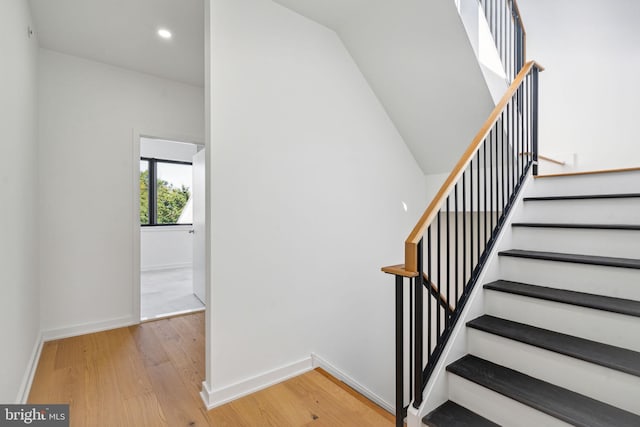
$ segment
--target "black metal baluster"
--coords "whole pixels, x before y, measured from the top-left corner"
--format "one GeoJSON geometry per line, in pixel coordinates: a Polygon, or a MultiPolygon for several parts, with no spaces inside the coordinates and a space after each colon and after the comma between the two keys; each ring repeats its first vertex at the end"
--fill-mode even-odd
{"type": "Polygon", "coordinates": [[[521,109],[520,104],[519,89],[515,92],[516,98],[516,111],[517,117],[515,125],[516,125],[516,146],[517,150],[516,151],[517,155],[516,159],[517,163],[517,168],[516,177],[519,183],[519,177],[521,173],[521,158],[520,151],[521,153],[520,144],[520,137],[521,115],[521,109]]]}
{"type": "MultiPolygon", "coordinates": [[[[442,240],[441,233],[441,216],[442,212],[439,210],[437,217],[437,275],[436,285],[439,299],[442,294],[441,282],[441,244],[442,240]]],[[[440,311],[441,307],[441,304],[436,304],[437,320],[436,319],[437,327],[437,341],[436,345],[440,345],[440,339],[442,335],[441,322],[441,315],[440,311]]]]}
{"type": "MultiPolygon", "coordinates": [[[[469,269],[470,279],[473,271],[474,241],[474,232],[473,209],[473,200],[474,196],[473,185],[473,156],[470,163],[470,204],[469,208],[470,229],[469,262],[469,269]]],[[[479,163],[477,163],[477,172],[479,172],[479,163]]],[[[466,261],[465,264],[466,267],[466,261]]]]}
{"type": "Polygon", "coordinates": [[[507,126],[506,130],[507,134],[507,195],[511,201],[511,157],[513,157],[509,155],[509,150],[511,146],[511,133],[509,129],[511,125],[511,102],[507,102],[507,126]]]}
{"type": "MultiPolygon", "coordinates": [[[[476,238],[477,236],[476,243],[477,254],[478,260],[480,257],[480,248],[481,246],[480,241],[481,229],[480,212],[481,194],[480,187],[481,183],[480,176],[480,153],[478,149],[477,156],[477,164],[476,170],[477,180],[476,185],[477,189],[476,210],[476,227],[477,231],[476,238]]],[[[471,277],[475,266],[472,258],[472,264],[470,268],[470,275],[471,277]]],[[[484,149],[486,146],[486,136],[482,143],[484,149]]],[[[471,212],[473,209],[471,206],[471,212]]],[[[486,172],[486,169],[483,171],[486,172]]]]}
{"type": "Polygon", "coordinates": [[[527,152],[530,153],[528,158],[529,164],[533,164],[533,156],[531,146],[531,119],[532,115],[531,108],[531,84],[532,80],[531,77],[531,73],[527,77],[527,84],[526,88],[527,92],[527,111],[528,109],[527,116],[527,152]]]}
{"type": "Polygon", "coordinates": [[[404,362],[404,330],[403,319],[404,315],[403,304],[403,277],[399,275],[395,275],[395,321],[396,369],[395,373],[396,377],[395,403],[396,413],[396,427],[403,427],[404,425],[404,362]]]}
{"type": "MultiPolygon", "coordinates": [[[[484,242],[484,249],[486,249],[487,239],[487,225],[488,227],[487,218],[487,191],[488,193],[487,186],[487,165],[486,150],[486,146],[489,140],[485,140],[483,147],[484,169],[484,186],[483,190],[484,194],[484,203],[483,207],[484,211],[484,234],[483,238],[484,242]]],[[[480,254],[480,251],[477,252],[480,254]]]]}
{"type": "MultiPolygon", "coordinates": [[[[462,289],[463,293],[467,286],[467,171],[465,170],[462,174],[462,289]]],[[[473,169],[470,174],[473,178],[473,169]]],[[[471,166],[473,163],[473,159],[471,159],[471,166]]],[[[473,228],[470,234],[473,235],[473,228]]],[[[473,185],[470,187],[473,188],[473,185]]]]}
{"type": "MultiPolygon", "coordinates": [[[[455,260],[454,264],[455,272],[455,295],[456,307],[459,297],[459,269],[458,261],[459,255],[458,248],[459,250],[458,231],[458,217],[459,213],[458,208],[458,184],[456,184],[454,188],[454,196],[455,204],[454,202],[455,218],[455,237],[454,235],[455,243],[455,249],[454,247],[455,255],[455,260]]],[[[462,178],[464,181],[464,172],[462,178]]]]}
{"type": "Polygon", "coordinates": [[[533,97],[532,102],[533,106],[532,117],[532,146],[534,166],[533,167],[533,175],[536,176],[538,175],[538,106],[538,74],[539,70],[538,70],[537,66],[534,66],[532,72],[533,73],[532,82],[533,97]]]}
{"type": "MultiPolygon", "coordinates": [[[[487,211],[490,217],[489,220],[489,230],[493,230],[493,215],[492,211],[493,207],[493,148],[493,144],[495,137],[494,128],[492,128],[490,132],[491,136],[489,140],[489,205],[487,211]]],[[[489,239],[490,239],[491,234],[490,232],[489,239]]]]}
{"type": "Polygon", "coordinates": [[[513,81],[514,77],[513,54],[513,10],[511,6],[511,0],[508,0],[509,15],[509,19],[508,21],[509,25],[508,38],[508,43],[509,61],[511,81],[513,81]]]}
{"type": "MultiPolygon", "coordinates": [[[[446,224],[446,264],[446,301],[447,307],[449,306],[450,298],[450,238],[450,197],[448,196],[446,200],[446,213],[447,217],[446,224]]],[[[449,323],[450,317],[447,309],[445,307],[445,320],[446,328],[449,329],[449,323]]]]}
{"type": "Polygon", "coordinates": [[[418,242],[417,253],[417,258],[418,276],[415,280],[415,322],[414,327],[415,333],[415,337],[414,350],[415,348],[414,363],[414,408],[419,408],[422,402],[422,375],[424,366],[423,361],[423,294],[424,282],[423,269],[423,238],[418,242]]]}
{"type": "MultiPolygon", "coordinates": [[[[522,85],[520,87],[521,95],[521,99],[522,120],[522,124],[520,130],[521,134],[521,138],[520,142],[521,146],[520,151],[524,153],[525,147],[525,128],[526,124],[524,114],[524,89],[522,85]]],[[[521,164],[520,177],[520,182],[522,182],[522,178],[524,174],[525,168],[525,162],[524,156],[521,164]]]]}
{"type": "Polygon", "coordinates": [[[512,96],[511,101],[511,113],[512,117],[511,124],[511,144],[512,154],[511,158],[512,182],[512,193],[515,189],[515,179],[517,158],[516,137],[515,131],[516,125],[516,106],[514,100],[514,96],[512,96]]]}
{"type": "MultiPolygon", "coordinates": [[[[497,228],[499,217],[499,199],[500,195],[499,186],[499,147],[498,142],[500,137],[499,133],[498,120],[495,125],[496,132],[495,145],[495,156],[496,154],[495,161],[495,225],[497,228]]],[[[492,235],[494,234],[492,230],[492,235]]]]}
{"type": "MultiPolygon", "coordinates": [[[[431,261],[433,257],[431,241],[431,224],[427,230],[427,252],[428,256],[427,261],[427,278],[428,282],[427,284],[431,289],[432,283],[432,274],[431,261]]],[[[427,344],[428,354],[431,355],[433,347],[432,346],[432,311],[431,304],[432,300],[431,296],[428,300],[428,311],[427,315],[428,321],[428,337],[427,344]]]]}
{"type": "Polygon", "coordinates": [[[505,122],[505,115],[504,110],[501,114],[501,130],[502,128],[501,137],[502,160],[501,164],[502,184],[502,196],[501,203],[503,208],[502,211],[502,215],[504,215],[506,204],[506,200],[508,200],[506,197],[506,185],[505,178],[506,168],[505,145],[505,126],[504,128],[505,122]]]}

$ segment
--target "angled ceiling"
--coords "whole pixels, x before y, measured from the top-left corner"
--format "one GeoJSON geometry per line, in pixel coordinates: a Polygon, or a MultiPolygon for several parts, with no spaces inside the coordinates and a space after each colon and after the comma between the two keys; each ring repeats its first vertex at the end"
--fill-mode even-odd
{"type": "Polygon", "coordinates": [[[273,0],[336,31],[390,117],[425,174],[438,174],[450,171],[493,108],[493,101],[454,1],[450,0],[429,1],[418,0],[273,0]]]}
{"type": "Polygon", "coordinates": [[[294,11],[336,31],[338,31],[343,24],[360,11],[365,9],[372,4],[372,0],[272,0],[294,11]]]}
{"type": "Polygon", "coordinates": [[[29,0],[39,42],[41,47],[118,66],[198,86],[204,86],[204,0],[29,0]],[[173,39],[166,41],[156,36],[159,27],[168,28],[173,34],[173,39]]]}

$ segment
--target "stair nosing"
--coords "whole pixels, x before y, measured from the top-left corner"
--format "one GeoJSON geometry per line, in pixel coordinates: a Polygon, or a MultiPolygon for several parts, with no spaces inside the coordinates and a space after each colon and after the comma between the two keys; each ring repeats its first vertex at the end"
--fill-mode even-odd
{"type": "Polygon", "coordinates": [[[530,196],[523,199],[524,202],[539,201],[550,201],[573,200],[613,199],[640,198],[640,193],[622,193],[620,194],[588,194],[584,195],[546,196],[530,196]]]}
{"type": "Polygon", "coordinates": [[[495,291],[508,293],[555,302],[631,316],[640,317],[640,302],[632,300],[612,297],[575,291],[535,285],[525,283],[503,280],[498,280],[484,285],[484,288],[495,291]],[[629,307],[622,307],[619,305],[626,305],[629,307]],[[504,284],[510,287],[505,289],[504,284]]]}
{"type": "Polygon", "coordinates": [[[618,347],[533,326],[489,315],[484,315],[470,321],[465,325],[471,328],[553,352],[628,374],[640,377],[640,363],[636,366],[630,366],[624,363],[613,363],[614,356],[630,356],[629,359],[640,361],[640,353],[635,351],[618,347]],[[490,322],[506,324],[512,327],[521,329],[520,335],[511,331],[501,331],[485,322],[490,322]],[[588,347],[595,347],[595,352],[588,347]],[[606,352],[608,357],[602,357],[606,352]],[[564,345],[557,345],[559,341],[564,345]],[[545,339],[539,338],[545,335],[545,339]]]}
{"type": "Polygon", "coordinates": [[[551,223],[529,222],[520,222],[516,223],[511,223],[513,227],[545,228],[555,228],[578,229],[612,230],[640,231],[640,225],[632,224],[589,224],[583,223],[579,224],[565,223],[551,223]]]}
{"type": "MultiPolygon", "coordinates": [[[[470,427],[472,426],[477,427],[500,427],[499,425],[485,418],[473,411],[451,400],[447,400],[447,401],[423,417],[422,422],[426,425],[431,425],[435,424],[438,425],[438,421],[434,421],[428,418],[437,414],[439,410],[445,412],[449,410],[463,411],[462,415],[467,417],[463,425],[470,427]],[[473,421],[473,424],[469,424],[468,421],[473,421]]],[[[451,425],[448,423],[447,427],[451,425]]]]}
{"type": "Polygon", "coordinates": [[[615,425],[619,427],[630,426],[636,426],[640,424],[640,416],[589,397],[541,380],[472,355],[467,355],[447,366],[446,370],[451,373],[534,409],[579,427],[610,426],[615,425]]]}
{"type": "Polygon", "coordinates": [[[640,269],[640,260],[628,258],[608,257],[593,255],[562,253],[540,251],[513,249],[498,252],[498,256],[505,256],[521,258],[542,260],[558,262],[562,262],[603,266],[621,268],[640,269]]]}

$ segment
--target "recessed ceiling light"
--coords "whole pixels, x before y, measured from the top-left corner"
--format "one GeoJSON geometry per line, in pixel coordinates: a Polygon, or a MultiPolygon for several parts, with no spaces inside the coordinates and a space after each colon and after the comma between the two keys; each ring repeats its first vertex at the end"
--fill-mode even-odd
{"type": "Polygon", "coordinates": [[[159,36],[164,39],[168,39],[167,40],[172,38],[172,34],[169,30],[165,29],[159,29],[157,32],[158,36],[159,36]]]}

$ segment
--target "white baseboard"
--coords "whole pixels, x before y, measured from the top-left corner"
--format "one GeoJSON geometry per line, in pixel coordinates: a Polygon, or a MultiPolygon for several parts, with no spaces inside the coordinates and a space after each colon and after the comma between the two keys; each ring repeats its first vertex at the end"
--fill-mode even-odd
{"type": "Polygon", "coordinates": [[[25,372],[21,384],[16,400],[16,403],[21,404],[26,404],[28,399],[31,387],[41,354],[44,341],[41,333],[39,333],[35,343],[25,372]]]}
{"type": "Polygon", "coordinates": [[[395,414],[395,405],[391,404],[363,385],[336,367],[326,360],[312,352],[311,356],[313,368],[321,368],[323,369],[333,376],[346,384],[384,409],[393,414],[395,414]]]}
{"type": "Polygon", "coordinates": [[[140,271],[143,272],[161,271],[175,269],[190,268],[194,267],[192,263],[178,263],[176,264],[171,264],[157,265],[145,266],[141,267],[140,271]]]}
{"type": "Polygon", "coordinates": [[[309,371],[313,369],[312,358],[308,357],[301,360],[261,374],[222,388],[212,390],[206,382],[203,382],[201,397],[207,408],[209,410],[227,403],[239,398],[258,391],[309,371]]]}
{"type": "Polygon", "coordinates": [[[43,341],[48,341],[65,338],[108,330],[117,328],[126,327],[140,323],[140,320],[135,318],[134,316],[127,316],[103,321],[93,322],[62,328],[47,330],[42,332],[43,341]]]}

